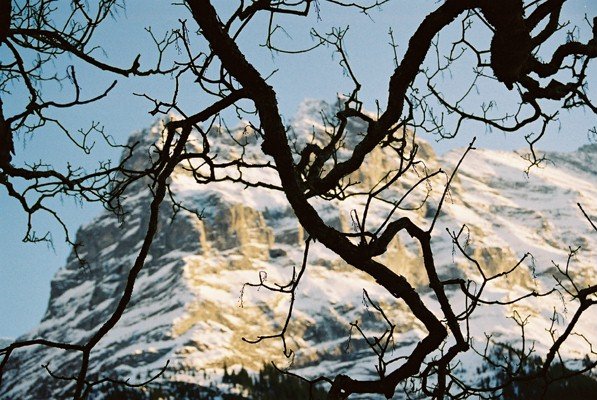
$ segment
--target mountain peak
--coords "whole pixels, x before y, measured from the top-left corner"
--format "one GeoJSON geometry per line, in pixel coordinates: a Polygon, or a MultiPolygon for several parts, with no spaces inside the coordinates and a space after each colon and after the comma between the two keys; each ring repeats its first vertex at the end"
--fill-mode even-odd
{"type": "MultiPolygon", "coordinates": [[[[217,382],[225,365],[256,371],[267,361],[286,362],[278,340],[252,345],[243,340],[278,333],[285,319],[289,297],[244,285],[248,282],[288,283],[303,259],[305,235],[281,191],[222,182],[198,184],[195,175],[181,168],[172,178],[170,185],[174,198],[198,214],[182,210],[174,217],[172,199],[166,199],[159,223],[159,231],[137,282],[131,303],[118,324],[92,353],[91,374],[103,378],[109,371],[122,378],[155,373],[169,361],[171,374],[163,382],[181,381],[209,385],[210,379],[196,378],[201,370],[217,382]]],[[[525,178],[520,157],[487,150],[472,152],[462,165],[439,217],[432,244],[441,278],[466,276],[479,281],[478,271],[465,257],[457,255],[446,230],[458,230],[465,226],[468,233],[467,250],[487,272],[497,273],[512,267],[528,250],[535,256],[534,263],[524,263],[507,282],[488,287],[488,297],[512,297],[551,283],[551,260],[566,260],[568,245],[582,245],[574,263],[579,276],[594,276],[597,241],[575,206],[580,201],[592,215],[597,215],[595,179],[578,173],[578,168],[595,168],[582,157],[574,165],[565,162],[541,176],[525,178]]],[[[353,270],[318,243],[313,243],[308,258],[308,267],[299,290],[287,336],[295,357],[292,366],[305,376],[333,373],[375,374],[376,357],[361,338],[350,339],[350,354],[346,349],[352,322],[360,321],[369,332],[384,331],[383,319],[363,304],[363,289],[384,308],[389,319],[399,322],[394,344],[399,354],[410,351],[425,333],[408,310],[363,273],[353,270]]],[[[129,211],[123,223],[107,212],[79,231],[77,239],[89,264],[84,269],[72,258],[55,276],[47,312],[38,327],[21,339],[42,337],[79,344],[104,322],[113,310],[145,233],[150,192],[140,185],[131,188],[125,205],[129,211]]],[[[48,376],[38,365],[50,363],[55,374],[71,376],[78,367],[77,354],[60,350],[31,348],[20,351],[9,363],[0,397],[41,399],[48,390],[63,394],[69,387],[48,376]]],[[[406,234],[393,240],[381,260],[412,282],[427,302],[431,300],[418,246],[406,234]]],[[[214,127],[210,134],[219,141],[213,147],[219,161],[241,155],[233,145],[244,139],[246,159],[260,160],[259,138],[243,127],[233,130],[214,127]]],[[[520,338],[519,328],[511,319],[512,309],[487,306],[487,311],[473,319],[470,333],[484,339],[484,332],[500,327],[503,340],[520,338]]],[[[311,201],[329,225],[346,232],[352,231],[352,210],[363,210],[364,199],[354,195],[343,201],[311,201]]],[[[425,225],[434,215],[446,177],[438,177],[430,187],[413,194],[411,210],[397,211],[425,225]]],[[[134,168],[145,167],[156,154],[154,144],[162,139],[164,123],[134,133],[128,143],[140,142],[132,161],[134,168]]],[[[391,153],[372,153],[354,179],[358,184],[370,184],[395,161],[391,153]]],[[[555,304],[546,299],[532,310],[536,318],[526,340],[537,340],[537,349],[550,341],[544,338],[555,304]]],[[[422,144],[419,151],[430,169],[457,163],[456,153],[437,159],[430,145],[422,144]]],[[[274,169],[256,169],[244,179],[277,182],[274,169]]],[[[387,206],[367,216],[370,230],[385,221],[387,206]]],[[[404,176],[405,184],[391,193],[390,202],[401,196],[419,177],[404,176]]],[[[302,114],[321,110],[322,102],[305,103],[302,114]]],[[[597,321],[581,321],[584,332],[597,332],[597,321]]],[[[303,115],[297,131],[316,121],[303,115]]],[[[362,134],[357,123],[349,135],[362,134]]]]}

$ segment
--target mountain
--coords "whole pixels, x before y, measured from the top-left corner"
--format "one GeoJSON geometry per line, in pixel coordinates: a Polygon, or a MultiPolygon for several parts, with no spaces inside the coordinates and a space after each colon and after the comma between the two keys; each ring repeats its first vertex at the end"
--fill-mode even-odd
{"type": "Polygon", "coordinates": [[[14,342],[14,339],[4,338],[0,338],[0,348],[1,348],[5,347],[9,345],[13,342],[14,342]]]}
{"type": "MultiPolygon", "coordinates": [[[[224,370],[258,372],[269,360],[308,377],[346,373],[356,376],[374,375],[377,358],[351,325],[355,320],[369,337],[382,334],[387,327],[380,313],[364,298],[364,289],[395,324],[394,357],[407,354],[425,333],[421,323],[367,276],[350,268],[317,242],[311,245],[306,272],[300,283],[286,338],[294,356],[285,359],[279,337],[254,344],[244,342],[280,332],[290,303],[290,296],[244,285],[261,282],[286,284],[301,265],[306,238],[282,192],[224,181],[204,185],[184,166],[177,169],[169,184],[175,200],[185,206],[183,210],[169,197],[163,204],[159,230],[146,263],[136,283],[133,298],[122,319],[92,353],[90,380],[110,377],[137,382],[155,374],[169,362],[162,384],[199,384],[212,394],[234,392],[234,387],[222,381],[224,370]]],[[[597,237],[577,206],[580,202],[589,215],[597,217],[597,145],[587,145],[572,153],[548,153],[549,162],[524,174],[528,163],[515,153],[476,149],[468,154],[456,176],[436,226],[432,245],[442,278],[468,276],[479,284],[481,280],[477,267],[460,254],[447,231],[458,232],[464,225],[461,243],[488,275],[511,269],[526,252],[531,252],[516,272],[487,286],[485,299],[508,299],[557,285],[555,263],[565,267],[570,247],[579,248],[569,265],[579,287],[596,281],[597,237]]],[[[85,266],[72,253],[52,281],[48,308],[38,327],[18,340],[41,338],[64,342],[83,343],[112,313],[144,235],[151,194],[146,181],[139,180],[128,188],[123,201],[124,219],[106,212],[76,233],[85,266]]],[[[470,329],[482,351],[486,332],[492,332],[496,341],[520,344],[522,331],[516,321],[530,316],[525,327],[525,341],[533,343],[539,355],[552,341],[546,331],[557,309],[559,328],[574,312],[563,305],[563,296],[526,300],[514,306],[485,306],[472,317],[470,329]]],[[[77,353],[34,347],[16,351],[8,366],[0,392],[0,400],[65,398],[73,384],[51,378],[42,365],[61,376],[73,376],[78,368],[77,353]]],[[[394,240],[382,260],[414,284],[434,311],[439,311],[427,286],[418,245],[405,234],[394,240]]],[[[210,133],[220,162],[244,154],[245,161],[262,161],[258,139],[244,128],[229,132],[214,128],[210,133]]],[[[407,198],[400,213],[427,227],[435,212],[447,178],[440,174],[427,185],[422,185],[407,198]]],[[[463,149],[438,157],[429,145],[420,142],[418,154],[426,163],[405,176],[388,197],[396,199],[419,179],[421,173],[441,167],[450,172],[460,159],[463,149]]],[[[352,210],[363,210],[364,197],[354,196],[341,201],[312,201],[330,225],[352,232],[352,210]]],[[[356,189],[378,181],[396,158],[387,150],[378,150],[366,159],[366,167],[352,177],[356,189]]],[[[141,143],[127,165],[142,169],[155,154],[150,145],[161,142],[162,124],[133,134],[128,143],[141,143]]],[[[317,137],[325,129],[315,113],[327,105],[317,102],[306,102],[294,122],[294,134],[299,144],[314,131],[317,137]]],[[[582,337],[573,336],[561,352],[572,358],[581,358],[591,350],[582,337]]],[[[242,171],[244,180],[278,183],[273,168],[242,171]]],[[[484,362],[471,351],[460,357],[466,367],[465,379],[478,379],[473,370],[484,362]]],[[[371,226],[382,224],[391,205],[378,203],[367,219],[371,226]]],[[[597,322],[582,318],[579,329],[596,343],[597,322]]],[[[464,298],[455,288],[450,292],[455,306],[461,306],[464,298]]],[[[358,137],[359,125],[354,122],[347,143],[358,137]]],[[[202,147],[199,138],[192,146],[202,147]]]]}

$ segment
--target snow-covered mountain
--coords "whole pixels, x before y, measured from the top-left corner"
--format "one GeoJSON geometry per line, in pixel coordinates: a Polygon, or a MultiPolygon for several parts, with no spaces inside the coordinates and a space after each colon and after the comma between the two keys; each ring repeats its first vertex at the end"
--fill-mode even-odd
{"type": "MultiPolygon", "coordinates": [[[[306,238],[281,192],[226,182],[198,185],[192,174],[181,167],[172,177],[171,188],[176,199],[202,217],[181,209],[172,220],[172,200],[165,201],[158,234],[148,259],[136,283],[132,302],[115,328],[99,344],[91,356],[91,378],[117,377],[134,380],[158,372],[169,360],[167,379],[208,385],[220,382],[224,366],[258,371],[269,360],[308,376],[348,373],[355,377],[375,374],[376,356],[349,325],[358,320],[367,335],[382,334],[385,328],[382,317],[363,299],[363,289],[381,306],[396,325],[395,349],[391,358],[407,354],[426,332],[407,309],[363,274],[353,270],[316,242],[311,246],[306,274],[300,283],[286,342],[294,357],[285,359],[279,338],[252,344],[245,341],[280,332],[288,310],[289,296],[243,285],[248,282],[287,283],[302,262],[306,238]]],[[[528,163],[515,153],[475,149],[465,159],[455,179],[434,232],[433,249],[441,277],[466,276],[480,283],[478,268],[457,251],[447,230],[457,232],[464,226],[462,242],[467,238],[467,251],[489,275],[509,269],[527,252],[532,253],[515,273],[488,286],[486,298],[512,299],[522,294],[555,286],[555,263],[565,267],[570,248],[579,248],[569,266],[580,287],[597,281],[597,237],[576,204],[581,203],[588,214],[597,217],[597,145],[587,145],[572,153],[548,153],[549,162],[525,175],[528,163]]],[[[127,214],[123,222],[107,212],[79,230],[77,237],[85,267],[72,254],[53,280],[48,308],[38,328],[17,340],[41,338],[63,342],[81,343],[111,315],[143,237],[151,193],[141,180],[129,188],[123,206],[127,214]]],[[[72,385],[52,378],[41,365],[62,376],[74,376],[79,363],[76,353],[36,347],[15,351],[0,388],[0,400],[62,398],[72,385]]],[[[552,341],[546,330],[555,309],[562,324],[573,314],[574,304],[565,309],[560,296],[526,300],[515,306],[484,306],[472,319],[471,332],[483,347],[484,332],[493,332],[495,340],[514,343],[522,336],[513,315],[529,319],[525,333],[527,341],[534,341],[539,354],[552,341]]],[[[417,286],[427,304],[435,310],[416,243],[406,235],[394,240],[382,260],[417,286]]],[[[427,227],[435,212],[446,178],[440,174],[430,187],[423,185],[403,203],[415,210],[398,212],[427,227]],[[431,189],[429,200],[421,202],[431,189]]],[[[354,195],[341,202],[312,201],[331,224],[346,231],[352,231],[352,210],[362,210],[365,198],[354,195]]],[[[259,159],[259,143],[240,129],[230,137],[220,133],[213,150],[223,161],[240,153],[238,142],[245,143],[245,160],[259,159]]],[[[380,150],[370,156],[355,178],[361,186],[375,181],[393,160],[380,150]]],[[[419,154],[429,171],[439,167],[451,172],[463,153],[461,149],[438,158],[429,145],[420,144],[419,154]]],[[[322,127],[316,112],[320,103],[306,103],[294,126],[297,141],[322,127]]],[[[140,141],[145,150],[137,153],[130,162],[134,168],[147,164],[147,145],[160,140],[161,125],[134,134],[130,142],[140,141]]],[[[574,336],[563,349],[571,357],[581,357],[591,350],[582,337],[574,336]]],[[[266,168],[255,172],[245,171],[243,178],[277,183],[275,171],[266,168]]],[[[378,203],[368,218],[370,226],[381,224],[391,206],[378,203]]],[[[579,329],[597,344],[597,320],[584,317],[579,329]]],[[[412,173],[395,192],[395,196],[420,178],[412,173]]],[[[480,361],[470,352],[460,358],[472,369],[480,361]]],[[[458,310],[463,299],[453,290],[453,303],[458,310]]]]}
{"type": "Polygon", "coordinates": [[[15,339],[4,338],[0,338],[0,348],[6,347],[7,346],[11,344],[14,340],[15,339]]]}

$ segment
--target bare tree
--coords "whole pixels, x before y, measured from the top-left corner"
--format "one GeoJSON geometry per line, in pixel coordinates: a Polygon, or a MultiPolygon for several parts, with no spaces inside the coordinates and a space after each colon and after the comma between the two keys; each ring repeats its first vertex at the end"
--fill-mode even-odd
{"type": "MultiPolygon", "coordinates": [[[[365,292],[365,301],[382,314],[388,328],[382,337],[370,338],[355,323],[354,332],[363,336],[378,358],[378,377],[366,381],[344,375],[317,378],[313,383],[327,382],[330,399],[347,399],[353,394],[379,394],[391,398],[399,386],[407,395],[416,389],[427,398],[493,397],[508,383],[538,379],[550,384],[550,369],[563,343],[568,339],[582,315],[596,303],[597,285],[578,289],[567,266],[559,268],[563,278],[558,287],[579,307],[562,335],[553,334],[553,344],[539,368],[530,375],[524,365],[530,354],[524,348],[516,353],[518,367],[509,369],[505,381],[496,386],[472,385],[460,379],[453,363],[458,355],[471,350],[468,322],[480,304],[512,304],[528,297],[549,296],[556,291],[532,292],[508,302],[484,299],[485,285],[514,271],[530,256],[525,255],[510,271],[488,276],[477,261],[465,251],[466,228],[450,233],[455,247],[477,268],[482,279],[476,288],[469,279],[440,279],[431,242],[451,182],[459,166],[449,173],[427,170],[418,155],[417,134],[424,131],[454,138],[467,123],[506,132],[536,132],[525,136],[530,148],[528,159],[533,166],[543,161],[534,146],[557,116],[557,108],[582,108],[597,113],[588,91],[588,71],[597,54],[597,19],[576,21],[574,27],[560,20],[566,0],[444,0],[421,21],[402,57],[398,57],[392,30],[388,33],[395,60],[395,70],[387,79],[387,92],[376,113],[364,112],[359,97],[362,87],[344,47],[345,29],[323,33],[312,30],[313,48],[285,50],[278,42],[282,17],[303,18],[328,7],[348,8],[366,14],[381,8],[388,0],[346,2],[339,0],[238,0],[231,12],[222,12],[209,0],[186,0],[181,4],[187,16],[160,41],[154,37],[158,62],[147,69],[132,55],[129,68],[104,62],[91,43],[97,28],[125,5],[116,0],[95,2],[9,1],[0,2],[0,43],[8,56],[0,65],[0,182],[6,193],[20,203],[29,220],[28,241],[46,240],[31,233],[31,216],[47,212],[63,226],[67,240],[77,249],[58,213],[46,204],[49,199],[64,195],[99,203],[118,214],[119,197],[127,186],[140,179],[150,180],[153,194],[145,236],[115,309],[86,342],[61,343],[40,339],[14,343],[1,350],[0,377],[12,354],[25,346],[42,345],[80,354],[80,368],[71,376],[57,378],[76,382],[73,399],[85,399],[94,387],[106,380],[88,380],[90,354],[101,340],[118,322],[130,301],[137,276],[144,265],[159,225],[160,204],[170,195],[169,177],[179,165],[191,171],[198,185],[219,181],[282,191],[308,236],[305,255],[312,240],[320,242],[356,269],[370,276],[399,302],[403,302],[428,332],[406,358],[389,360],[387,351],[395,328],[381,306],[365,292]],[[172,74],[174,88],[168,100],[143,95],[153,104],[152,115],[166,115],[174,111],[182,117],[166,123],[163,147],[154,149],[158,156],[149,167],[135,171],[126,165],[127,157],[118,165],[103,164],[93,172],[69,168],[63,172],[41,164],[14,165],[15,137],[40,132],[49,124],[54,124],[83,151],[90,151],[86,135],[97,130],[111,143],[98,124],[75,135],[50,115],[53,109],[81,107],[110,95],[115,83],[108,83],[104,91],[90,97],[83,97],[74,66],[61,75],[51,65],[69,56],[87,65],[122,77],[172,74]],[[326,46],[339,57],[341,66],[353,84],[334,115],[323,116],[328,127],[323,138],[292,138],[277,105],[280,94],[268,82],[267,71],[260,71],[249,62],[237,40],[251,25],[267,22],[264,44],[274,53],[303,53],[326,46]],[[255,162],[242,156],[221,162],[211,150],[214,139],[208,132],[226,109],[247,120],[260,141],[264,162],[255,162]],[[378,261],[392,239],[404,231],[420,246],[426,277],[442,314],[438,317],[404,276],[378,261]],[[401,215],[402,200],[417,186],[442,173],[447,177],[442,197],[424,227],[401,215]],[[361,195],[367,206],[353,217],[355,232],[344,232],[326,224],[310,199],[339,200],[361,195]],[[475,78],[462,98],[452,99],[437,88],[438,77],[472,55],[475,78]],[[392,153],[397,165],[369,187],[356,186],[352,176],[363,167],[365,158],[378,147],[392,153]],[[491,92],[480,109],[467,99],[484,81],[505,86],[517,100],[513,111],[502,114],[493,106],[491,92]],[[207,108],[189,111],[179,102],[179,88],[191,81],[201,92],[202,100],[211,99],[207,108]],[[71,101],[46,99],[44,87],[56,81],[71,89],[71,101]],[[251,181],[243,172],[253,168],[274,170],[279,182],[251,181]],[[380,204],[391,205],[382,225],[375,226],[367,220],[371,209],[380,204]],[[445,289],[456,286],[467,299],[465,309],[455,309],[445,289]],[[448,47],[440,45],[439,34],[453,25],[460,26],[460,34],[448,47]],[[423,171],[417,184],[404,190],[399,187],[405,174],[417,169],[423,171]],[[19,110],[4,111],[13,87],[17,96],[26,97],[19,110]],[[349,140],[351,122],[363,122],[367,128],[349,140]],[[175,48],[177,56],[171,66],[163,67],[163,55],[175,48]],[[201,146],[188,147],[190,135],[200,137],[201,146]],[[482,30],[487,40],[471,32],[482,30]],[[549,44],[559,40],[555,49],[549,44]]],[[[280,338],[288,355],[285,337],[298,284],[307,265],[305,260],[287,285],[271,286],[262,280],[254,285],[292,295],[285,326],[279,334],[265,334],[254,341],[280,338]]],[[[593,370],[597,364],[594,358],[559,379],[593,370]]],[[[497,365],[488,348],[481,355],[497,365]]],[[[462,157],[475,148],[473,139],[462,157]]],[[[524,319],[518,322],[524,338],[524,319]]]]}

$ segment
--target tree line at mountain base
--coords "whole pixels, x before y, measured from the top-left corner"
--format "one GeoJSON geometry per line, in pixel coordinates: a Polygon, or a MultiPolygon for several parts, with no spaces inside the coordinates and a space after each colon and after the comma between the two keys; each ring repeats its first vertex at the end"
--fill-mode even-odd
{"type": "MultiPolygon", "coordinates": [[[[497,382],[491,382],[488,377],[482,382],[485,387],[503,387],[499,394],[492,398],[507,400],[563,400],[584,400],[597,398],[597,381],[594,376],[570,374],[574,371],[561,362],[553,363],[546,377],[550,378],[546,381],[540,371],[544,362],[541,357],[535,355],[523,356],[510,345],[498,344],[490,357],[493,366],[487,364],[477,372],[481,373],[493,370],[498,372],[494,375],[497,382]],[[514,375],[519,378],[513,380],[514,375]]],[[[590,363],[588,356],[584,364],[590,363]]]]}
{"type": "MultiPolygon", "coordinates": [[[[317,386],[310,387],[308,383],[290,375],[284,374],[270,364],[265,364],[258,374],[253,376],[243,367],[237,371],[228,372],[228,367],[224,364],[224,372],[220,386],[212,383],[208,386],[179,381],[163,381],[149,384],[142,388],[132,388],[121,384],[107,383],[97,388],[92,395],[93,399],[114,400],[279,400],[325,400],[328,392],[317,386]]],[[[566,376],[567,368],[560,363],[554,364],[550,369],[549,375],[552,381],[546,388],[544,380],[531,378],[539,371],[543,363],[540,357],[532,356],[525,359],[520,379],[513,381],[508,380],[514,375],[516,352],[510,345],[497,346],[490,358],[494,362],[507,361],[508,370],[498,369],[496,374],[490,372],[497,369],[488,364],[477,370],[480,375],[489,372],[482,382],[485,387],[504,386],[500,393],[495,393],[493,398],[504,400],[559,400],[563,399],[574,400],[582,400],[594,398],[597,393],[597,380],[591,376],[581,375],[559,380],[559,378],[566,376]]]]}
{"type": "Polygon", "coordinates": [[[149,384],[142,388],[133,388],[120,384],[108,383],[97,388],[94,394],[94,398],[109,400],[211,400],[219,399],[226,400],[303,400],[307,399],[322,400],[328,396],[322,388],[312,386],[298,378],[282,373],[270,364],[265,364],[256,376],[252,377],[243,366],[238,372],[228,372],[228,368],[224,366],[224,375],[222,379],[222,386],[218,387],[213,384],[207,387],[193,383],[178,381],[169,381],[149,384]],[[229,392],[224,394],[226,387],[229,392]]]}

